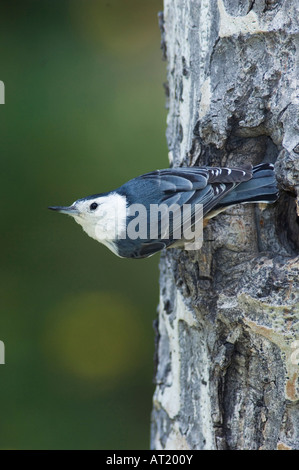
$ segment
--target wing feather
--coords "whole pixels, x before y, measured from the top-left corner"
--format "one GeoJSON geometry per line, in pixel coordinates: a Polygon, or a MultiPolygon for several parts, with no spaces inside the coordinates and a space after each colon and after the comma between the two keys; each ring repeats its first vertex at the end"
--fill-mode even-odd
{"type": "MultiPolygon", "coordinates": [[[[241,183],[250,180],[252,176],[252,166],[238,168],[216,167],[190,167],[164,169],[145,174],[132,180],[119,189],[130,201],[146,201],[148,211],[152,204],[165,204],[169,210],[173,204],[181,209],[184,204],[190,204],[191,208],[189,217],[184,223],[192,223],[196,214],[196,208],[198,204],[202,204],[204,218],[228,194],[241,183]]],[[[157,217],[156,226],[150,228],[159,236],[153,238],[142,239],[131,257],[145,257],[150,256],[163,248],[171,245],[177,240],[173,238],[182,226],[182,212],[177,210],[171,213],[172,218],[169,233],[165,232],[162,222],[162,213],[157,217]]]]}

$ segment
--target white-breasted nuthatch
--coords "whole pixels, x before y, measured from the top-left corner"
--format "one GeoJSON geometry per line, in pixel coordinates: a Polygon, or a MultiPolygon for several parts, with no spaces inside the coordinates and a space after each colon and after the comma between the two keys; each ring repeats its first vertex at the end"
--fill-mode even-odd
{"type": "Polygon", "coordinates": [[[269,163],[263,163],[254,167],[247,165],[239,168],[217,167],[185,167],[157,170],[137,177],[129,181],[114,191],[94,195],[79,199],[69,206],[53,206],[48,208],[72,216],[88,235],[105,245],[118,256],[128,258],[144,258],[150,256],[163,249],[184,244],[184,237],[180,238],[183,221],[182,212],[171,208],[181,209],[188,206],[190,210],[187,220],[192,229],[195,223],[196,214],[201,214],[201,218],[208,219],[214,216],[231,206],[241,203],[272,203],[276,201],[279,195],[274,172],[274,166],[269,163]],[[168,226],[166,231],[163,222],[163,211],[170,211],[167,215],[168,226]],[[153,221],[149,216],[154,207],[156,216],[153,221]],[[199,206],[202,212],[196,211],[199,206]],[[135,218],[136,212],[140,215],[135,218]]]}

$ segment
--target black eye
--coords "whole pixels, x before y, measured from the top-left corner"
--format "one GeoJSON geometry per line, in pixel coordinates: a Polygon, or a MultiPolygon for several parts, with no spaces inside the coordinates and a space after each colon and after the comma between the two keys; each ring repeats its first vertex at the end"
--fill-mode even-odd
{"type": "Polygon", "coordinates": [[[98,206],[98,204],[94,202],[90,205],[90,210],[95,210],[98,206]]]}

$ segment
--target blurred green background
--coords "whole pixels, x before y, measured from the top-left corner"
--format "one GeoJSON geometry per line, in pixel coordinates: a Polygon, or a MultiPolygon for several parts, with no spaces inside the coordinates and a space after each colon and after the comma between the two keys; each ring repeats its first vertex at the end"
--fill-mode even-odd
{"type": "Polygon", "coordinates": [[[165,134],[166,116],[164,91],[165,65],[161,60],[160,41],[157,14],[163,8],[161,0],[38,0],[2,1],[0,5],[0,78],[5,84],[5,105],[0,106],[1,186],[2,194],[0,339],[5,342],[6,364],[0,366],[0,449],[145,449],[149,447],[150,416],[153,390],[154,321],[158,302],[159,255],[145,260],[120,260],[85,234],[71,219],[47,210],[48,205],[69,204],[80,197],[113,189],[138,174],[168,166],[165,134]]]}

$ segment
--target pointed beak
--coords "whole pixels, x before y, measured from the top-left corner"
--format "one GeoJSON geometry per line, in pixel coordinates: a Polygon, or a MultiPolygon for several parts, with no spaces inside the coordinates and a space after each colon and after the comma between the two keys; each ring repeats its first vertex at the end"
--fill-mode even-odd
{"type": "Polygon", "coordinates": [[[71,206],[51,206],[47,208],[51,210],[52,210],[65,214],[73,216],[79,215],[79,212],[77,208],[73,205],[71,206]]]}

